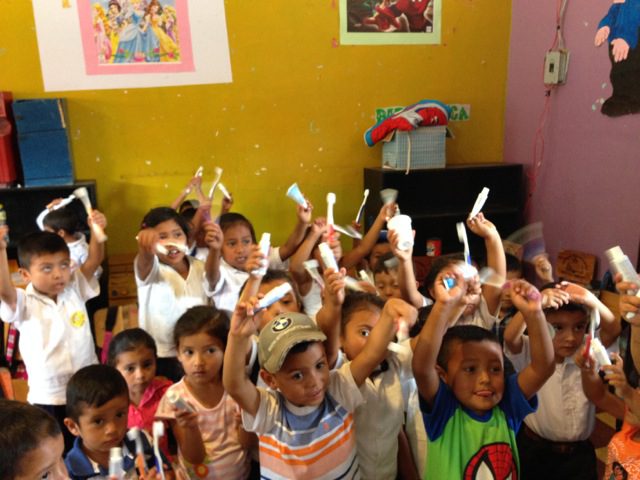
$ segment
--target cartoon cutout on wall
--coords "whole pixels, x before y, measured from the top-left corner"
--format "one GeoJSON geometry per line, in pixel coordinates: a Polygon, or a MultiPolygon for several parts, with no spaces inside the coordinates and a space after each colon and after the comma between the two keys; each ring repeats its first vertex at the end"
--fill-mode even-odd
{"type": "Polygon", "coordinates": [[[613,90],[612,94],[602,105],[601,112],[608,116],[615,117],[640,112],[640,48],[638,48],[638,41],[640,25],[640,0],[613,0],[611,7],[604,18],[600,21],[595,38],[595,45],[600,46],[606,42],[609,47],[609,55],[611,66],[610,78],[613,90]]]}

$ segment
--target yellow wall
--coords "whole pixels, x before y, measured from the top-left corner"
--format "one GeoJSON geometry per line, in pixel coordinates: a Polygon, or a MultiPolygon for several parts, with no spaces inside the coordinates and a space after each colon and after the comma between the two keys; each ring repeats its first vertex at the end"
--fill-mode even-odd
{"type": "Polygon", "coordinates": [[[273,0],[261,3],[240,0],[225,2],[233,76],[232,84],[165,88],[93,91],[44,94],[31,3],[27,0],[2,0],[0,20],[0,90],[13,91],[16,98],[66,96],[77,179],[97,178],[99,203],[109,220],[109,252],[134,251],[136,227],[149,207],[170,203],[199,165],[204,165],[209,178],[214,165],[224,167],[223,183],[236,195],[235,209],[248,215],[258,232],[271,231],[275,242],[282,242],[295,220],[293,203],[283,196],[287,186],[296,180],[321,214],[327,190],[337,193],[336,220],[343,225],[350,222],[362,198],[362,167],[380,165],[381,147],[367,148],[362,133],[373,124],[375,107],[409,104],[424,98],[471,105],[471,121],[452,124],[457,139],[447,141],[447,163],[501,162],[508,47],[511,6],[478,0],[447,0],[442,7],[443,45],[437,46],[332,46],[332,38],[339,38],[337,0],[273,0]]]}

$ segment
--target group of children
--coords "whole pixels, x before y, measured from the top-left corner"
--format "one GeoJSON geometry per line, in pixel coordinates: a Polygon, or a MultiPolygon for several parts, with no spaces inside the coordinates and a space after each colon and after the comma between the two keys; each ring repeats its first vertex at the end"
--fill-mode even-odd
{"type": "MultiPolygon", "coordinates": [[[[219,216],[212,221],[208,199],[200,194],[201,204],[176,202],[147,212],[137,235],[138,251],[135,262],[140,327],[121,331],[109,343],[107,365],[98,364],[85,302],[99,293],[96,272],[104,257],[104,246],[92,234],[84,255],[71,261],[69,244],[84,238],[45,217],[42,231],[21,238],[17,256],[27,285],[25,291],[12,286],[7,257],[6,226],[0,226],[0,317],[20,330],[20,350],[28,372],[30,405],[0,401],[0,478],[96,478],[114,474],[111,450],[121,447],[119,465],[126,478],[362,478],[366,479],[597,478],[595,451],[589,440],[594,427],[596,406],[625,421],[611,442],[606,478],[633,478],[640,469],[640,396],[628,383],[620,356],[600,370],[588,346],[593,330],[605,346],[616,350],[622,323],[587,289],[565,281],[537,287],[522,278],[520,262],[506,255],[497,228],[480,213],[466,221],[468,229],[485,240],[487,265],[502,282],[481,283],[478,272],[459,256],[441,256],[434,261],[421,291],[415,279],[411,249],[401,249],[398,232],[390,230],[385,241],[379,241],[387,220],[397,212],[396,203],[384,204],[371,227],[349,252],[343,253],[339,235],[324,218],[313,218],[313,205],[297,206],[297,225],[282,246],[261,251],[251,222],[225,202],[219,216]],[[350,272],[368,268],[372,281],[353,282],[350,272]],[[337,260],[338,269],[325,265],[327,250],[319,252],[321,242],[337,260]],[[284,294],[265,305],[264,295],[284,286],[284,294]]],[[[622,313],[640,312],[640,299],[631,294],[639,287],[619,280],[622,313]]],[[[94,209],[87,222],[106,229],[105,216],[94,209]]],[[[634,332],[636,315],[625,348],[634,354],[634,332]]],[[[189,188],[200,186],[197,177],[189,188]]]]}

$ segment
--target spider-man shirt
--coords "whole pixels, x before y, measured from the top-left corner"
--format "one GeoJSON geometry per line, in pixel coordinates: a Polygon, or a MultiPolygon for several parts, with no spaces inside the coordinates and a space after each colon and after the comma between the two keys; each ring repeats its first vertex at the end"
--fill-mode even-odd
{"type": "Polygon", "coordinates": [[[538,408],[536,396],[527,401],[517,383],[517,374],[509,376],[505,384],[505,390],[501,402],[491,410],[480,416],[465,409],[454,396],[450,388],[442,380],[431,409],[421,397],[420,404],[428,437],[427,456],[427,463],[424,475],[425,479],[439,478],[473,480],[485,479],[506,480],[517,480],[519,476],[519,462],[515,438],[523,419],[538,408]]]}

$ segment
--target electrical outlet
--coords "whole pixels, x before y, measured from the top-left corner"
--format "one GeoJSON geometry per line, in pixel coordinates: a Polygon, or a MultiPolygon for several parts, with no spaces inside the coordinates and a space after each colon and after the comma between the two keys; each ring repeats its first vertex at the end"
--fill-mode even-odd
{"type": "Polygon", "coordinates": [[[567,72],[568,68],[569,54],[567,50],[561,49],[563,50],[551,50],[547,52],[545,56],[544,75],[544,83],[548,85],[555,84],[564,84],[566,81],[567,72]]]}

